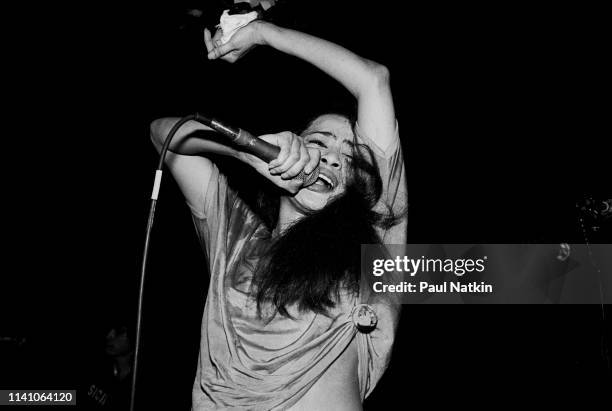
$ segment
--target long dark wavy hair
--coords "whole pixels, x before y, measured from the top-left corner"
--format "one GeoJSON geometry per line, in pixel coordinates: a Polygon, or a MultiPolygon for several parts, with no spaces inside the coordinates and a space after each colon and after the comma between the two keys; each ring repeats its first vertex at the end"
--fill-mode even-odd
{"type": "MultiPolygon", "coordinates": [[[[373,210],[382,195],[383,185],[376,160],[370,147],[357,141],[355,134],[355,121],[343,114],[337,114],[349,120],[353,128],[352,157],[348,162],[349,172],[345,191],[327,204],[323,209],[310,213],[293,224],[273,241],[265,256],[261,259],[253,277],[252,289],[261,316],[263,307],[269,308],[269,303],[282,315],[289,316],[287,307],[295,304],[300,311],[310,310],[319,313],[324,313],[335,305],[342,290],[358,294],[360,274],[360,244],[380,244],[381,240],[376,231],[376,227],[390,228],[400,219],[387,205],[385,213],[373,210]]],[[[270,229],[276,226],[279,212],[279,198],[263,194],[259,201],[260,214],[270,229]]]]}

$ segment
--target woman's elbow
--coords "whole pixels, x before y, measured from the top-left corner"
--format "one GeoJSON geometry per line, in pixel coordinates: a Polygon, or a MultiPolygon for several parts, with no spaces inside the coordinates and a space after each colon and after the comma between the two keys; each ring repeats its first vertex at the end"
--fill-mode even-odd
{"type": "Polygon", "coordinates": [[[373,88],[379,89],[390,88],[390,75],[389,71],[387,67],[381,64],[369,60],[367,71],[368,75],[367,76],[367,88],[371,90],[373,88]]]}
{"type": "Polygon", "coordinates": [[[376,84],[379,85],[387,86],[389,83],[390,77],[390,73],[387,67],[381,64],[375,63],[375,67],[373,69],[373,73],[376,84]]]}
{"type": "Polygon", "coordinates": [[[154,145],[160,144],[161,142],[160,136],[162,135],[162,130],[164,126],[164,119],[157,119],[153,121],[152,121],[150,125],[150,138],[154,145]]]}

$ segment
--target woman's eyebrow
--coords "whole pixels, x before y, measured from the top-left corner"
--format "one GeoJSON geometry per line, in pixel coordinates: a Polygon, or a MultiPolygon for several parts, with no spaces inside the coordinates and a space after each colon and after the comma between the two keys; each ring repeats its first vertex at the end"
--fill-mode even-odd
{"type": "Polygon", "coordinates": [[[326,131],[315,131],[317,130],[309,132],[304,136],[308,136],[314,134],[320,134],[325,136],[330,137],[336,140],[337,140],[337,136],[334,133],[326,131]]]}

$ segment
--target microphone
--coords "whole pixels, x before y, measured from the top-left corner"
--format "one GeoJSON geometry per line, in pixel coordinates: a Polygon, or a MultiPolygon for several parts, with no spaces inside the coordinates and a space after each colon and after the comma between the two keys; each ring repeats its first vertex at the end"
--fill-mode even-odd
{"type": "MultiPolygon", "coordinates": [[[[232,127],[215,119],[207,120],[205,124],[218,132],[230,138],[235,144],[239,146],[245,151],[256,156],[265,162],[269,162],[277,158],[280,148],[261,139],[254,136],[247,131],[239,128],[232,127]]],[[[319,165],[308,175],[302,170],[293,180],[302,181],[302,186],[306,187],[313,184],[317,180],[319,173],[319,165]]],[[[197,115],[196,120],[203,120],[197,115]]]]}

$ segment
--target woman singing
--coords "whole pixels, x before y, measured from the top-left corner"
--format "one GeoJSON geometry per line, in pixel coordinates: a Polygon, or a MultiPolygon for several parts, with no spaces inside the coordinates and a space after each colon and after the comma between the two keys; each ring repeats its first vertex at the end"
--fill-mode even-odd
{"type": "MultiPolygon", "coordinates": [[[[404,165],[387,69],[335,44],[310,35],[256,20],[242,28],[224,45],[206,29],[205,40],[209,59],[234,62],[256,45],[267,46],[310,63],[342,84],[356,98],[358,110],[354,117],[326,112],[310,122],[300,135],[289,132],[260,136],[282,150],[270,164],[216,141],[194,138],[195,132],[208,129],[197,122],[185,124],[175,136],[166,160],[190,207],[200,241],[207,256],[211,278],[202,322],[200,352],[192,400],[192,410],[227,409],[276,410],[359,410],[388,365],[400,308],[382,298],[372,299],[360,271],[360,244],[405,243],[407,198],[404,165]],[[207,155],[211,153],[227,155],[244,162],[281,189],[282,195],[266,200],[264,208],[247,205],[207,155]],[[379,318],[376,327],[367,333],[353,323],[354,307],[366,302],[379,318]],[[306,188],[293,178],[303,171],[308,174],[320,165],[319,180],[306,188]]],[[[152,141],[159,150],[170,128],[178,119],[159,119],[151,124],[152,141]]]]}

